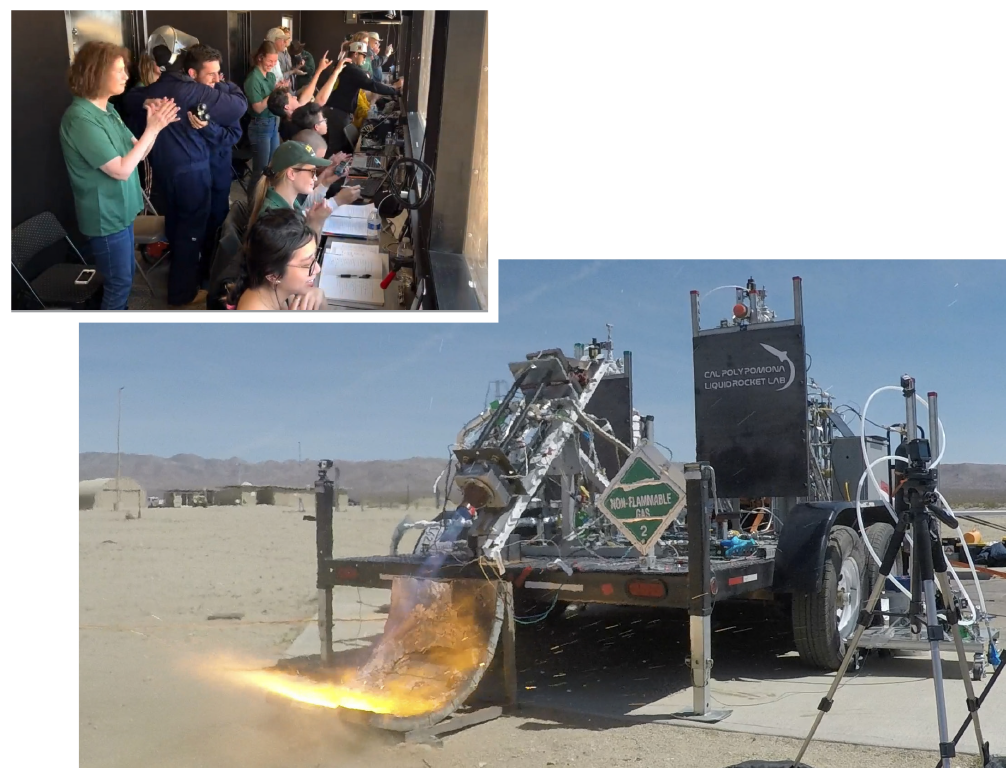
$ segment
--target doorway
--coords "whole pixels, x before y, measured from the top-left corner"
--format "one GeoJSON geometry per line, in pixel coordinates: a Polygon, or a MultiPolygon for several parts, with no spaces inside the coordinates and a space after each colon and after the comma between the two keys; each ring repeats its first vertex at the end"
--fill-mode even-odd
{"type": "Polygon", "coordinates": [[[228,33],[228,79],[241,85],[244,81],[251,68],[251,12],[247,11],[227,11],[228,33]]]}

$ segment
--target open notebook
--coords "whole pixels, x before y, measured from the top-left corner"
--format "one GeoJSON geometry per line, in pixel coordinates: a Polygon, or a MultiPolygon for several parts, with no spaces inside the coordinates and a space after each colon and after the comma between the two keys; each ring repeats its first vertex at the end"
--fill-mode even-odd
{"type": "Polygon", "coordinates": [[[322,229],[323,234],[327,235],[365,239],[367,235],[367,220],[369,216],[376,208],[372,203],[367,205],[348,205],[338,206],[332,214],[327,219],[322,229]]]}
{"type": "Polygon", "coordinates": [[[384,292],[380,285],[384,272],[385,257],[381,254],[378,246],[332,242],[326,247],[320,280],[320,286],[330,303],[357,306],[361,308],[384,306],[384,292]]]}

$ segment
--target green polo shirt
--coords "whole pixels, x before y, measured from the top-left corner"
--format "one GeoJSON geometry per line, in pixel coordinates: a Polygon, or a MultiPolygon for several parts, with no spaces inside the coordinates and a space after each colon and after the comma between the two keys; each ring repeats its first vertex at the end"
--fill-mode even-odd
{"type": "Polygon", "coordinates": [[[60,127],[60,141],[74,196],[78,223],[81,233],[89,237],[100,237],[117,233],[130,226],[143,208],[143,202],[138,172],[135,168],[126,181],[118,181],[100,170],[101,166],[117,157],[125,157],[133,147],[133,136],[112,105],[107,105],[107,112],[86,99],[75,97],[63,116],[60,127]]]}
{"type": "Polygon", "coordinates": [[[260,102],[268,97],[275,88],[276,78],[274,72],[270,71],[267,75],[263,75],[258,67],[254,67],[245,79],[244,90],[249,103],[248,112],[254,120],[278,119],[267,108],[260,113],[256,112],[251,105],[260,102]]]}
{"type": "Polygon", "coordinates": [[[271,187],[269,187],[260,210],[260,214],[265,211],[274,209],[291,208],[297,212],[303,214],[302,206],[295,200],[293,207],[271,187]]]}

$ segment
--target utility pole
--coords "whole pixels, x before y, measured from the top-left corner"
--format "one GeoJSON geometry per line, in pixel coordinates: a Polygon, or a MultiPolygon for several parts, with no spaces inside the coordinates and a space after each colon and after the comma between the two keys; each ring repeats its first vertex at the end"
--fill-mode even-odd
{"type": "Polygon", "coordinates": [[[488,408],[489,402],[489,392],[495,387],[495,400],[500,401],[502,397],[501,385],[507,385],[507,380],[494,380],[489,382],[487,389],[484,405],[485,408],[488,408]]]}
{"type": "Polygon", "coordinates": [[[117,409],[118,413],[117,422],[117,460],[116,483],[116,501],[115,508],[116,512],[121,511],[121,450],[120,446],[121,424],[121,393],[125,387],[119,387],[117,397],[117,409]]]}

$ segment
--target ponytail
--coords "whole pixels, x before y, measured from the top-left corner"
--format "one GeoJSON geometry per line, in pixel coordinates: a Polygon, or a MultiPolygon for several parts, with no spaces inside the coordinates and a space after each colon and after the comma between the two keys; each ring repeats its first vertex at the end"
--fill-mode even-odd
{"type": "Polygon", "coordinates": [[[275,176],[270,168],[266,166],[255,187],[251,195],[252,205],[246,230],[245,241],[247,242],[248,236],[260,213],[272,179],[275,176]]]}

